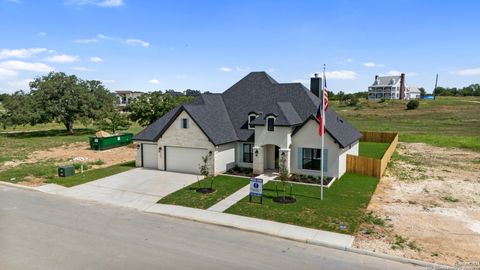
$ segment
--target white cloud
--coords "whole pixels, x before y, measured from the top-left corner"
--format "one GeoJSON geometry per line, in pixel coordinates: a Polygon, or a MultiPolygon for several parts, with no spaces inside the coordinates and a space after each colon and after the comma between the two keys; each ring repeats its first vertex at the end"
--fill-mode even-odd
{"type": "Polygon", "coordinates": [[[40,72],[48,72],[54,70],[54,68],[43,63],[33,63],[21,61],[13,60],[8,61],[0,62],[0,68],[16,71],[17,70],[25,71],[40,72]]]}
{"type": "MultiPolygon", "coordinates": [[[[356,79],[357,75],[357,73],[353,71],[349,70],[339,70],[337,71],[329,71],[325,72],[326,78],[328,82],[329,79],[348,80],[352,80],[356,79]]],[[[318,73],[321,74],[323,73],[318,73]]]]}
{"type": "Polygon", "coordinates": [[[238,67],[238,66],[235,68],[237,72],[246,72],[250,71],[250,67],[246,66],[248,67],[238,67]]]}
{"type": "Polygon", "coordinates": [[[349,58],[345,60],[347,61],[345,62],[349,63],[353,62],[353,59],[351,58],[349,58]]]}
{"type": "Polygon", "coordinates": [[[21,89],[25,90],[29,89],[29,83],[34,80],[32,79],[26,79],[22,80],[16,81],[11,81],[7,83],[8,85],[9,86],[16,89],[21,89]]]}
{"type": "Polygon", "coordinates": [[[230,72],[233,70],[231,68],[227,67],[220,67],[219,70],[225,72],[230,72]]]}
{"type": "Polygon", "coordinates": [[[94,38],[90,38],[92,39],[78,39],[74,40],[75,43],[84,44],[94,43],[98,42],[98,39],[94,38]]]}
{"type": "Polygon", "coordinates": [[[37,36],[43,37],[47,35],[46,32],[41,32],[37,33],[37,36]]]}
{"type": "Polygon", "coordinates": [[[104,83],[112,84],[116,82],[115,80],[108,79],[106,80],[102,80],[103,84],[104,83]]]}
{"type": "Polygon", "coordinates": [[[378,67],[384,67],[384,64],[380,64],[371,62],[367,62],[363,64],[364,66],[369,68],[378,67]]]}
{"type": "Polygon", "coordinates": [[[71,55],[63,54],[58,54],[60,55],[55,55],[47,57],[45,60],[45,61],[59,63],[71,63],[75,62],[79,60],[79,58],[80,57],[71,55]]]}
{"type": "Polygon", "coordinates": [[[127,45],[132,46],[141,46],[147,48],[150,46],[149,42],[144,41],[139,39],[126,39],[125,42],[127,45]]]}
{"type": "Polygon", "coordinates": [[[455,74],[462,76],[480,76],[480,68],[471,68],[469,69],[464,69],[453,72],[455,74]]]}
{"type": "Polygon", "coordinates": [[[18,75],[18,72],[13,70],[2,68],[0,66],[0,78],[14,77],[18,75]]]}
{"type": "Polygon", "coordinates": [[[273,73],[277,70],[274,68],[269,68],[265,71],[269,73],[273,73]]]}
{"type": "Polygon", "coordinates": [[[64,3],[66,4],[73,5],[91,5],[105,7],[117,7],[122,6],[124,5],[123,0],[68,0],[64,3]]]}
{"type": "Polygon", "coordinates": [[[161,84],[159,83],[161,82],[157,79],[153,79],[149,80],[149,83],[157,85],[161,84]]]}
{"type": "Polygon", "coordinates": [[[75,66],[77,67],[71,67],[72,70],[80,71],[85,72],[91,72],[95,70],[90,68],[79,66],[75,66]]]}
{"type": "Polygon", "coordinates": [[[27,49],[24,48],[20,49],[4,49],[0,50],[0,59],[14,58],[18,58],[25,59],[32,57],[34,55],[47,51],[47,49],[45,48],[29,48],[27,49]]]}
{"type": "Polygon", "coordinates": [[[90,57],[90,59],[88,59],[92,62],[97,63],[103,62],[103,59],[99,57],[90,57]]]}

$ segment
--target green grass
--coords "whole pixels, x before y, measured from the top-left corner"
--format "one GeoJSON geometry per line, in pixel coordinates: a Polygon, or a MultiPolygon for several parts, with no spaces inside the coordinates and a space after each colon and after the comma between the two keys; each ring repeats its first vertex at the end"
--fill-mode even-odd
{"type": "Polygon", "coordinates": [[[361,156],[368,157],[376,159],[381,159],[386,151],[390,145],[390,144],[386,143],[366,142],[360,142],[359,149],[359,155],[361,156]]]}
{"type": "MultiPolygon", "coordinates": [[[[218,202],[224,199],[241,188],[249,184],[249,179],[229,176],[220,175],[214,177],[213,186],[216,191],[209,194],[204,194],[196,192],[196,189],[199,188],[199,184],[195,183],[171,194],[161,199],[158,203],[178,205],[195,208],[206,209],[212,206],[218,202]]],[[[210,180],[200,180],[200,187],[209,187],[210,183],[210,180]]]]}
{"type": "Polygon", "coordinates": [[[57,166],[54,164],[60,161],[53,160],[47,160],[35,163],[30,163],[22,164],[13,168],[2,171],[0,171],[0,181],[3,181],[13,183],[17,183],[22,181],[26,181],[28,177],[31,177],[47,179],[53,179],[57,172],[57,166]]]}
{"type": "Polygon", "coordinates": [[[70,187],[81,184],[96,180],[102,178],[116,174],[127,171],[131,169],[135,168],[135,161],[132,161],[124,163],[115,165],[108,167],[86,171],[83,173],[68,177],[55,177],[48,180],[49,183],[53,183],[67,187],[70,187]]]}
{"type": "Polygon", "coordinates": [[[23,181],[27,181],[29,177],[46,179],[48,183],[53,183],[68,187],[74,186],[122,172],[132,169],[136,166],[134,161],[103,168],[84,171],[84,173],[69,177],[58,177],[58,164],[63,162],[58,160],[47,160],[42,162],[32,163],[25,163],[13,168],[2,171],[0,171],[0,181],[4,181],[13,183],[17,183],[23,181]]]}
{"type": "Polygon", "coordinates": [[[378,179],[370,177],[347,173],[333,184],[329,189],[325,189],[324,198],[323,202],[319,199],[320,193],[320,187],[307,185],[293,184],[293,194],[298,201],[293,204],[281,204],[273,202],[272,198],[276,196],[275,187],[275,182],[270,182],[265,185],[263,190],[264,194],[263,204],[253,203],[249,203],[248,196],[225,211],[229,213],[276,221],[300,226],[337,232],[349,234],[355,233],[359,225],[364,221],[367,216],[365,210],[378,183],[378,179]],[[344,231],[339,228],[341,224],[348,226],[344,231]]]}
{"type": "Polygon", "coordinates": [[[359,106],[353,107],[343,105],[338,103],[338,101],[332,101],[330,104],[337,112],[348,120],[353,125],[358,129],[364,131],[374,131],[399,132],[400,135],[399,140],[405,142],[421,142],[442,147],[455,147],[471,149],[476,151],[480,151],[480,113],[480,104],[471,101],[479,101],[479,97],[440,97],[436,100],[420,100],[420,105],[418,109],[410,110],[405,110],[406,101],[393,100],[382,103],[371,101],[362,100],[359,106]]]}

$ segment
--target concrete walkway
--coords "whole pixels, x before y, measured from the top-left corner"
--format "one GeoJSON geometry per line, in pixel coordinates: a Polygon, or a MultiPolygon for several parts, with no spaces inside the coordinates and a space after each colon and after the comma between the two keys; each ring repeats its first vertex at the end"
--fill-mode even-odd
{"type": "MultiPolygon", "coordinates": [[[[250,189],[250,184],[247,185],[236,192],[232,194],[223,200],[214,205],[209,208],[208,209],[208,210],[216,212],[223,212],[235,204],[246,196],[249,195],[250,189]]],[[[265,184],[276,177],[279,174],[271,173],[268,173],[260,175],[256,178],[260,178],[263,179],[263,184],[265,184]]]]}
{"type": "Polygon", "coordinates": [[[185,207],[181,206],[161,204],[156,204],[144,210],[145,212],[158,214],[213,224],[240,229],[242,230],[260,233],[298,241],[302,242],[318,244],[340,248],[351,248],[354,238],[353,236],[307,228],[288,224],[265,220],[206,210],[185,207]]]}

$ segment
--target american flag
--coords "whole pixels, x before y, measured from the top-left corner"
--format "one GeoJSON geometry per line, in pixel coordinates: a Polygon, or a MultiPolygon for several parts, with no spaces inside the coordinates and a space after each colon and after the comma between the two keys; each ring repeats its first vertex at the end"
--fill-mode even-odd
{"type": "MultiPolygon", "coordinates": [[[[319,136],[323,136],[326,130],[325,128],[322,128],[324,124],[323,122],[322,115],[322,102],[320,102],[317,112],[317,114],[316,116],[319,121],[319,136]]],[[[326,81],[325,74],[323,79],[324,83],[323,92],[323,97],[322,99],[323,103],[324,113],[327,111],[328,107],[328,94],[326,81]]]]}

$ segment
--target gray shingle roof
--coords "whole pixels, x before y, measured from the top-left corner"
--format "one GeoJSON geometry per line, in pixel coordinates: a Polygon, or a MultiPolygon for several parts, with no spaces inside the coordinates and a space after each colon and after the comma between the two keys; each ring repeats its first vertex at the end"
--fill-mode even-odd
{"type": "MultiPolygon", "coordinates": [[[[252,72],[221,94],[204,94],[197,98],[194,103],[181,106],[176,108],[161,118],[134,137],[135,140],[156,141],[181,111],[185,110],[199,126],[214,144],[218,145],[234,141],[254,141],[254,130],[248,129],[248,114],[255,111],[260,115],[252,123],[258,125],[266,124],[264,119],[268,114],[276,115],[275,126],[293,126],[298,128],[305,122],[314,116],[320,103],[320,99],[314,95],[300,83],[292,83],[280,84],[264,72],[252,72]]],[[[326,129],[341,147],[345,147],[356,141],[361,137],[360,133],[342,118],[336,114],[334,110],[328,109],[326,115],[326,129]]]]}
{"type": "Polygon", "coordinates": [[[394,85],[400,81],[401,77],[402,76],[380,76],[377,78],[378,82],[376,85],[374,80],[374,83],[371,85],[374,86],[387,86],[394,85]]]}

